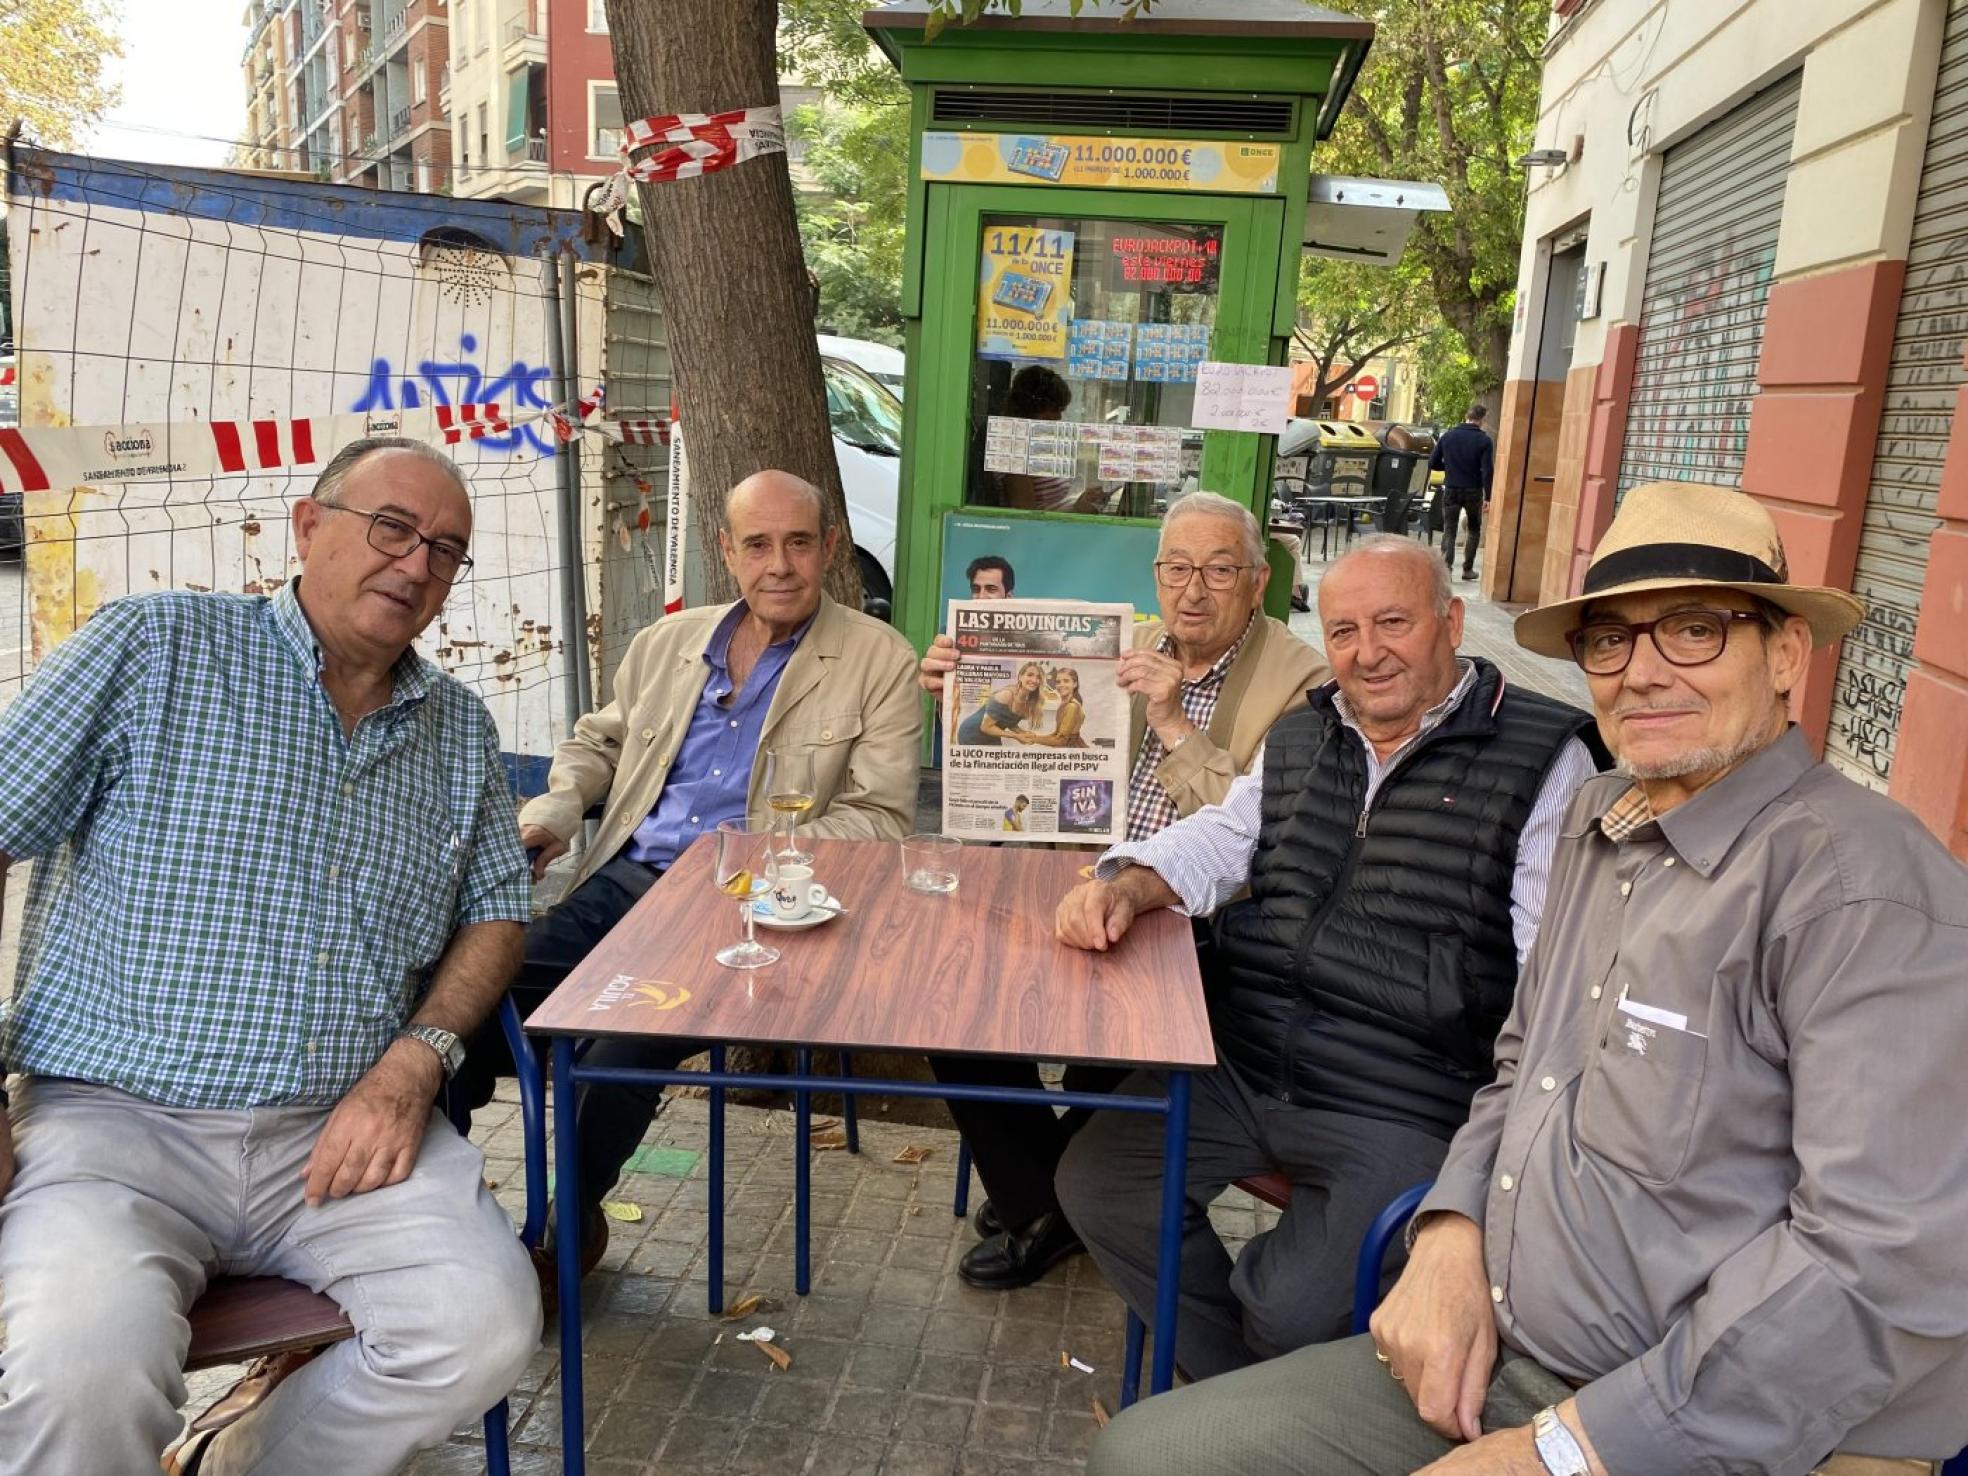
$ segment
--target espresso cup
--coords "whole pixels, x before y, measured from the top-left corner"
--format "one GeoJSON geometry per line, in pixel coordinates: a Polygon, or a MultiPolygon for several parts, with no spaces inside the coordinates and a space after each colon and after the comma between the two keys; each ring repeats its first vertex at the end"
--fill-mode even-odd
{"type": "Polygon", "coordinates": [[[772,912],[777,919],[784,921],[800,920],[825,901],[827,894],[825,886],[813,880],[812,868],[799,865],[781,865],[769,895],[772,912]]]}

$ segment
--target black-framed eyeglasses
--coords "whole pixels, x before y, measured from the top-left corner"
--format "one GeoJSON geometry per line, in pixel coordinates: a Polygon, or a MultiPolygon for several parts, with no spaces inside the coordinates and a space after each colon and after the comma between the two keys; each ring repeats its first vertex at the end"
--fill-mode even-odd
{"type": "Polygon", "coordinates": [[[392,515],[329,502],[320,502],[319,506],[328,511],[343,511],[367,518],[370,524],[367,535],[369,546],[396,559],[412,556],[421,544],[429,549],[427,564],[432,577],[450,585],[474,565],[471,557],[455,544],[422,535],[417,528],[392,515]]]}
{"type": "Polygon", "coordinates": [[[1199,572],[1206,588],[1219,592],[1233,588],[1240,574],[1253,566],[1248,565],[1217,563],[1198,565],[1185,561],[1156,561],[1154,567],[1158,583],[1165,588],[1174,589],[1186,588],[1199,572]]]}
{"type": "Polygon", "coordinates": [[[1673,612],[1650,622],[1630,623],[1595,620],[1568,634],[1567,640],[1577,664],[1589,675],[1616,675],[1627,669],[1641,634],[1647,635],[1664,660],[1678,668],[1705,665],[1719,658],[1726,647],[1730,629],[1738,622],[1767,623],[1764,614],[1752,611],[1691,609],[1673,612]]]}

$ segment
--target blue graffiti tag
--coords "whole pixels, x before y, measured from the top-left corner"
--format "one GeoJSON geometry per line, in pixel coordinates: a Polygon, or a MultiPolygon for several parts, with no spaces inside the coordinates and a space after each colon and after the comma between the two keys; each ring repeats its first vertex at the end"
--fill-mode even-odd
{"type": "MultiPolygon", "coordinates": [[[[461,334],[456,362],[420,361],[414,373],[399,373],[387,358],[374,359],[366,386],[350,409],[356,413],[420,408],[426,400],[433,405],[496,404],[507,414],[551,407],[551,369],[517,360],[499,376],[488,381],[482,368],[471,361],[479,346],[475,334],[461,334]]],[[[553,455],[556,449],[550,428],[543,421],[516,428],[502,436],[487,436],[476,443],[493,452],[515,452],[526,446],[539,455],[553,455]]]]}

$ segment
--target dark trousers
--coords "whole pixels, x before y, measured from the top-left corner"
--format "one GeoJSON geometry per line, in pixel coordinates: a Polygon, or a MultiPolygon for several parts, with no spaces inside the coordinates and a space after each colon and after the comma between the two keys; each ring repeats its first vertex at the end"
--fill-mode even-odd
{"type": "Polygon", "coordinates": [[[1483,517],[1484,493],[1480,488],[1444,489],[1444,533],[1442,545],[1444,560],[1452,569],[1455,565],[1459,516],[1467,515],[1469,525],[1468,540],[1462,568],[1465,573],[1472,572],[1480,540],[1483,517]]]}
{"type": "MultiPolygon", "coordinates": [[[[618,856],[599,870],[550,912],[527,927],[524,960],[511,992],[523,1019],[538,1007],[657,880],[648,868],[618,856]]],[[[662,1088],[603,1084],[587,1085],[580,1090],[577,1118],[580,1166],[579,1190],[584,1205],[594,1207],[613,1188],[661,1105],[662,1088]]],[[[497,1077],[512,1074],[510,1056],[495,1015],[468,1040],[466,1059],[450,1089],[474,1110],[490,1100],[497,1077]]],[[[705,1047],[700,1042],[600,1040],[589,1050],[584,1065],[670,1070],[705,1047]]]]}
{"type": "MultiPolygon", "coordinates": [[[[1297,1106],[1251,1088],[1231,1064],[1194,1074],[1188,1149],[1176,1359],[1187,1375],[1200,1380],[1346,1334],[1349,1328],[1355,1259],[1366,1229],[1389,1200],[1436,1175],[1449,1142],[1393,1122],[1297,1106]],[[1235,1180],[1276,1169],[1292,1180],[1289,1206],[1276,1226],[1250,1240],[1233,1260],[1207,1215],[1210,1205],[1235,1180]]],[[[1058,1171],[1058,1201],[1109,1283],[1145,1321],[1153,1317],[1162,1189],[1163,1117],[1138,1113],[1103,1112],[1072,1140],[1058,1171]]],[[[1143,1073],[1132,1076],[1121,1090],[1146,1095],[1164,1091],[1161,1078],[1143,1073]]],[[[1387,1258],[1390,1281],[1405,1259],[1396,1252],[1387,1258]]]]}
{"type": "MultiPolygon", "coordinates": [[[[1068,1143],[1093,1113],[1074,1109],[1061,1116],[1047,1105],[951,1100],[947,1105],[971,1151],[972,1158],[1001,1224],[1014,1229],[1059,1208],[1053,1178],[1068,1143]]],[[[992,1057],[932,1057],[928,1062],[939,1083],[1041,1090],[1043,1085],[1036,1062],[992,1057]]],[[[1065,1069],[1063,1085],[1068,1091],[1112,1093],[1129,1074],[1125,1068],[1073,1064],[1065,1069]]]]}

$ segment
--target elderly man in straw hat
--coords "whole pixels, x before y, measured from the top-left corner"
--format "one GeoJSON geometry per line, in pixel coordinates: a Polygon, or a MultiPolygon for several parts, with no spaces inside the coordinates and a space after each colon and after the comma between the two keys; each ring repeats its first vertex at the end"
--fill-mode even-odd
{"type": "Polygon", "coordinates": [[[1364,1337],[1328,1344],[1146,1402],[1121,1417],[1094,1448],[1093,1476],[1270,1472],[1531,1476],[1919,1471],[1968,1442],[1968,1161],[1964,1154],[1968,874],[1902,808],[1818,763],[1786,711],[1811,655],[1860,623],[1863,607],[1845,593],[1790,584],[1773,521],[1749,496],[1719,487],[1656,483],[1630,492],[1590,565],[1582,594],[1520,617],[1519,643],[1581,664],[1620,772],[1589,782],[1570,807],[1542,926],[1496,1049],[1498,1078],[1477,1100],[1416,1220],[1408,1266],[1364,1337]]]}

